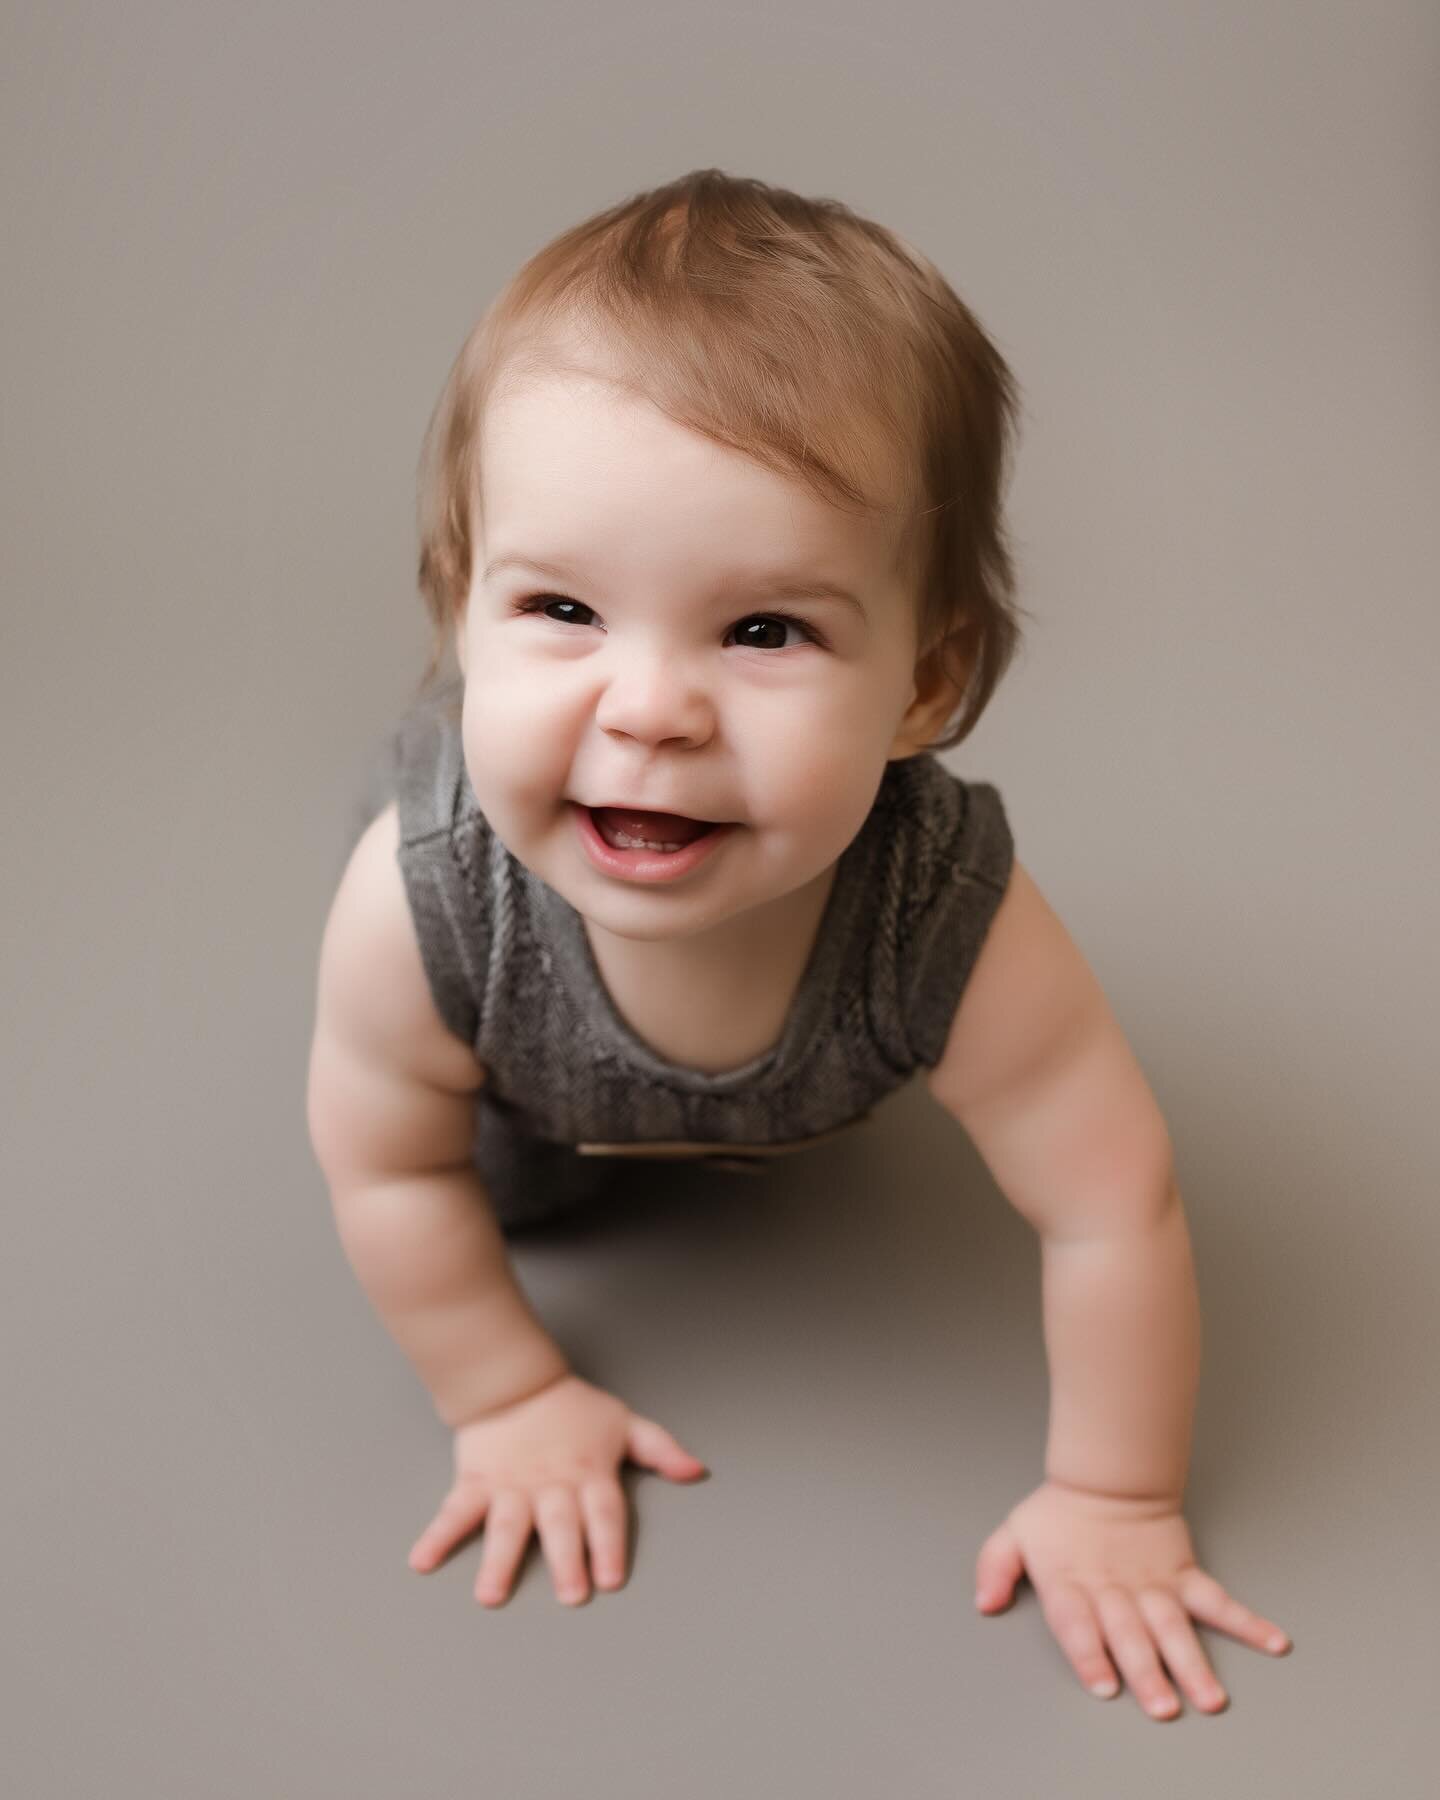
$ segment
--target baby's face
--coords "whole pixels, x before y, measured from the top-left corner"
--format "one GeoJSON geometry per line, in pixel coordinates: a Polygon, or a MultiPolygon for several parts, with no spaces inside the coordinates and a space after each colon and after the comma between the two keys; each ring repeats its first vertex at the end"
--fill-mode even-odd
{"type": "Polygon", "coordinates": [[[840,513],[798,486],[587,376],[540,379],[493,399],[483,427],[483,530],[477,518],[474,577],[457,638],[465,684],[463,742],[467,771],[484,815],[508,850],[599,927],[635,939],[686,938],[813,882],[832,866],[865,822],[889,759],[918,747],[897,734],[915,696],[916,604],[891,565],[890,526],[840,513]],[[599,868],[586,846],[582,808],[620,803],[733,824],[694,869],[675,880],[648,884],[599,868]],[[809,580],[818,597],[781,596],[766,583],[777,572],[809,580]]]}

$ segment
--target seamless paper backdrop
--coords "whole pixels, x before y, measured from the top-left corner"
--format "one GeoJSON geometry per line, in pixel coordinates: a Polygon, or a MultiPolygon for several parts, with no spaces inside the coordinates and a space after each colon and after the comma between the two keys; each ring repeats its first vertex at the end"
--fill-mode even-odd
{"type": "Polygon", "coordinates": [[[0,666],[6,1238],[0,1285],[8,1476],[0,1502],[6,1773],[23,1795],[606,1793],[901,1795],[1427,1793],[1432,1758],[1435,1272],[1437,474],[1436,10],[1401,0],[835,6],[163,5],[11,7],[0,119],[4,287],[0,666]],[[1295,1637],[1283,1663],[1203,1633],[1232,1708],[1158,1729],[1132,1703],[1089,1700],[1063,1662],[1027,1586],[1001,1619],[972,1610],[978,1545],[1041,1472],[1047,1399],[1036,1247],[956,1128],[915,1088],[896,1096],[868,1141],[765,1184],[644,1176],[610,1223],[517,1247],[520,1276],[579,1369],[669,1424],[715,1471],[693,1491],[630,1474],[635,1536],[627,1589],[562,1609],[534,1552],[510,1607],[490,1616],[470,1599],[479,1544],[423,1580],[404,1561],[448,1478],[448,1440],[344,1264],[303,1122],[316,955],[360,758],[413,690],[429,640],[414,584],[414,475],[424,423],[466,329],[517,264],[559,230],[635,189],[710,164],[850,203],[932,255],[999,343],[1024,391],[1010,516],[1029,622],[1025,652],[952,767],[1002,787],[1021,856],[1099,973],[1172,1125],[1205,1306],[1205,1366],[1188,1510],[1202,1564],[1295,1637]]]}

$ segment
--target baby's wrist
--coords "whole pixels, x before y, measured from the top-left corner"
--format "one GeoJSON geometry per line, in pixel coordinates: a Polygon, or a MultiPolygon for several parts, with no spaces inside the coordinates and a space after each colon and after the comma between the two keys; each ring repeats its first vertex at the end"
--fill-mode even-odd
{"type": "Polygon", "coordinates": [[[437,1414],[448,1429],[457,1430],[528,1398],[572,1372],[567,1358],[553,1339],[537,1328],[535,1332],[488,1359],[484,1368],[457,1371],[454,1378],[437,1387],[432,1396],[437,1414]]]}

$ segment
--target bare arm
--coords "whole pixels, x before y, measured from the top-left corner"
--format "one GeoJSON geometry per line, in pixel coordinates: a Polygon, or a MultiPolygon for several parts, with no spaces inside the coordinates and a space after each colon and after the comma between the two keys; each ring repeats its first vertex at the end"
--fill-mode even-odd
{"type": "Polygon", "coordinates": [[[336,894],[322,939],[306,1112],[313,1149],[326,1177],[342,1246],[363,1289],[432,1396],[440,1419],[453,1428],[546,1387],[569,1369],[564,1353],[541,1326],[513,1275],[493,1207],[471,1160],[476,1092],[484,1081],[484,1068],[440,1020],[428,988],[395,855],[398,827],[393,805],[370,826],[356,847],[336,894]]]}
{"type": "Polygon", "coordinates": [[[1002,1189],[1041,1236],[1045,1338],[1051,1377],[1051,1410],[1044,1478],[985,1539],[976,1562],[976,1605],[989,1615],[1005,1610],[1023,1573],[1030,1579],[1055,1638],[1086,1689],[1106,1697],[1119,1691],[1118,1671],[1154,1718],[1172,1718],[1180,1706],[1160,1657],[1197,1707],[1212,1713],[1227,1703],[1191,1623],[1191,1615],[1273,1655],[1285,1652],[1289,1638],[1278,1625],[1244,1605],[1199,1565],[1182,1510],[1200,1365],[1200,1312],[1187,1225],[1176,1184],[1169,1132],[1126,1040],[1082,955],[1018,861],[928,1081],[932,1092],[966,1128],[1002,1189]]]}
{"type": "Polygon", "coordinates": [[[1169,1135],[1161,1114],[1092,971],[1019,862],[959,1005],[942,1060],[928,1076],[930,1090],[964,1126],[1002,1190],[1041,1235],[1046,1348],[1052,1382],[1046,1478],[1095,1493],[1180,1498],[1185,1484],[1199,1371],[1200,1315],[1187,1227],[1174,1176],[1169,1135]]]}
{"type": "Polygon", "coordinates": [[[1127,1498],[1181,1501],[1186,1483],[1199,1374],[1201,1339],[1200,1310],[1187,1224],[1176,1190],[1151,1223],[1092,1238],[1042,1241],[1045,1336],[1051,1379],[1051,1407],[1045,1466],[1046,1478],[1073,1487],[1127,1498]]]}

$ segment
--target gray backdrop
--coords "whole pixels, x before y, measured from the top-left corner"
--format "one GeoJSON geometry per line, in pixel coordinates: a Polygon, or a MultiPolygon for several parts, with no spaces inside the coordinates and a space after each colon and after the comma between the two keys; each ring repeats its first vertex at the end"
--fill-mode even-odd
{"type": "Polygon", "coordinates": [[[164,4],[7,6],[0,137],[4,213],[3,1005],[3,1760],[17,1796],[784,1795],[1428,1794],[1435,1740],[1436,958],[1437,12],[1421,0],[1114,0],[817,7],[164,4]],[[871,1138],[762,1182],[669,1176],[609,1223],[516,1247],[520,1277],[582,1371],[666,1423],[714,1469],[693,1489],[628,1470],[638,1522],[628,1587],[565,1609],[534,1549],[507,1609],[472,1601],[479,1541],[423,1579],[405,1557],[449,1481],[449,1438],[344,1263],[303,1122],[316,953],[358,761],[413,688],[428,642],[412,576],[414,465],[428,412],[467,326],[510,271],[557,230],[636,189],[709,164],[851,202],[925,248],[979,312],[1024,384],[1024,435],[1010,503],[1031,640],[976,735],[946,760],[1003,788],[1024,860],[1099,973],[1172,1123],[1205,1304],[1205,1366],[1188,1511],[1203,1565],[1296,1640],[1282,1661],[1202,1631],[1232,1706],[1165,1725],[1081,1691],[1025,1583],[1009,1613],[982,1619],[970,1598],[980,1542],[1040,1476],[1047,1405],[1036,1244],[953,1123],[912,1083],[871,1138]]]}

